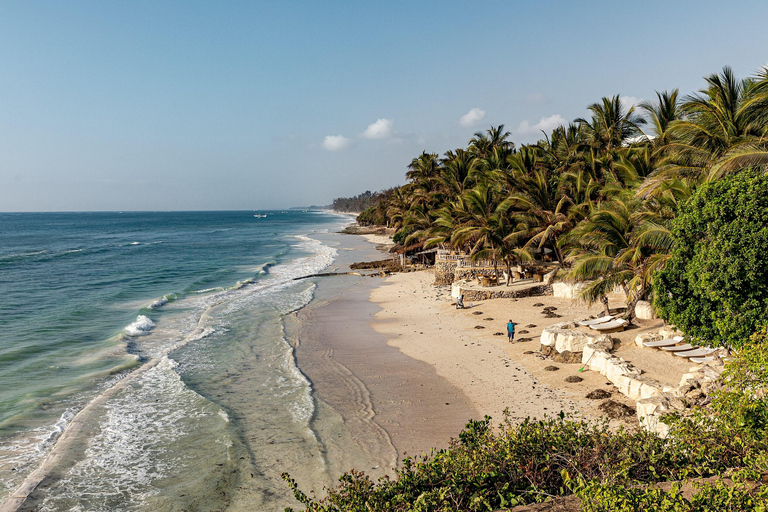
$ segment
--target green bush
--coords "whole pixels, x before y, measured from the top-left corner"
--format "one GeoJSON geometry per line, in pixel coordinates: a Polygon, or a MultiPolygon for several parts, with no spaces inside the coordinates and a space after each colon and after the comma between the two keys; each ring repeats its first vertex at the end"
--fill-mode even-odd
{"type": "Polygon", "coordinates": [[[409,227],[404,227],[399,230],[394,234],[393,238],[393,242],[397,244],[405,245],[407,237],[411,235],[414,231],[414,229],[409,227]]]}
{"type": "Polygon", "coordinates": [[[712,484],[703,484],[695,485],[696,489],[690,498],[685,498],[680,490],[681,485],[673,485],[669,492],[653,487],[627,487],[616,485],[592,483],[580,489],[576,493],[581,501],[581,510],[585,512],[633,512],[637,511],[650,512],[740,512],[745,511],[766,512],[768,500],[768,487],[758,487],[754,489],[747,485],[739,484],[728,486],[722,480],[712,484]]]}
{"type": "Polygon", "coordinates": [[[753,333],[768,323],[768,176],[756,171],[747,171],[701,186],[687,203],[673,223],[674,248],[665,268],[654,275],[654,294],[656,308],[664,319],[676,325],[689,335],[738,348],[753,333]]]}

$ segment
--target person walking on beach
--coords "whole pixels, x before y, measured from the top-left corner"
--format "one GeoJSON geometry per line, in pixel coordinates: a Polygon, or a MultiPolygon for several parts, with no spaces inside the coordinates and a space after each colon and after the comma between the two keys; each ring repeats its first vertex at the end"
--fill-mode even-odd
{"type": "Polygon", "coordinates": [[[515,327],[515,323],[510,319],[507,325],[508,337],[509,342],[514,342],[515,327]]]}

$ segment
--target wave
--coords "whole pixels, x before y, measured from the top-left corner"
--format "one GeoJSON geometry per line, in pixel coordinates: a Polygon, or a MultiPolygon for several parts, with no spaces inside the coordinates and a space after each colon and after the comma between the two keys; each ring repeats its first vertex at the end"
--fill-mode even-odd
{"type": "Polygon", "coordinates": [[[137,320],[124,328],[125,334],[130,337],[143,336],[150,334],[150,331],[155,327],[155,323],[148,317],[144,315],[138,315],[137,320]]]}
{"type": "Polygon", "coordinates": [[[171,293],[164,296],[154,301],[148,305],[148,309],[157,309],[177,299],[177,294],[171,293]]]}

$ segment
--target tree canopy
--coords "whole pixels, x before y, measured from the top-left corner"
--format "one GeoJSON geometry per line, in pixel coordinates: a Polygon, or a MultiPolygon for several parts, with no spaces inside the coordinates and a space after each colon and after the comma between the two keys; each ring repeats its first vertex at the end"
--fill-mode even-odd
{"type": "MultiPolygon", "coordinates": [[[[404,185],[383,193],[359,216],[359,222],[386,224],[398,230],[398,240],[465,251],[473,259],[492,259],[509,265],[547,253],[562,271],[558,278],[587,283],[580,298],[607,306],[607,293],[623,289],[628,306],[625,316],[632,321],[636,302],[653,298],[657,274],[675,253],[672,266],[682,272],[682,260],[672,247],[683,242],[680,230],[674,238],[670,231],[678,215],[703,206],[709,196],[687,202],[696,191],[749,170],[762,173],[768,165],[768,68],[750,78],[738,79],[727,66],[721,72],[705,77],[705,88],[684,97],[676,90],[656,93],[656,99],[632,107],[618,95],[603,98],[588,107],[590,115],[555,129],[536,143],[516,147],[502,124],[473,135],[466,148],[454,148],[441,155],[424,151],[409,163],[404,185]]],[[[704,268],[698,294],[710,297],[709,306],[701,302],[694,311],[712,327],[696,333],[723,342],[726,330],[739,325],[732,337],[742,336],[760,323],[756,313],[764,279],[753,266],[754,250],[737,263],[737,255],[719,262],[720,273],[704,268]],[[748,289],[723,304],[726,291],[733,289],[729,282],[748,289]]],[[[761,242],[733,234],[732,246],[708,246],[708,265],[716,260],[715,250],[725,252],[761,242]]],[[[656,293],[662,316],[683,328],[695,326],[673,311],[656,293]]],[[[674,289],[675,301],[690,291],[679,286],[674,289]]],[[[740,202],[734,211],[754,205],[740,202]]],[[[746,220],[741,219],[738,229],[746,229],[746,220]]]]}
{"type": "Polygon", "coordinates": [[[674,220],[671,234],[674,246],[664,269],[655,275],[656,304],[663,317],[674,323],[688,334],[738,347],[749,335],[768,323],[768,177],[761,171],[748,171],[702,185],[684,206],[679,216],[674,220]]]}

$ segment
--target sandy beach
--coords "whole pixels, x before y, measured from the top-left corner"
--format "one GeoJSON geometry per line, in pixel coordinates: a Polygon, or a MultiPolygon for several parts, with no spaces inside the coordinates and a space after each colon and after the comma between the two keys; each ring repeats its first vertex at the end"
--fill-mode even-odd
{"type": "MultiPolygon", "coordinates": [[[[464,392],[481,416],[488,414],[498,421],[502,419],[504,410],[509,409],[511,420],[557,414],[561,411],[582,418],[604,418],[603,413],[596,408],[600,402],[584,398],[591,390],[602,389],[612,392],[612,399],[633,406],[632,402],[619,393],[599,374],[586,370],[580,373],[581,364],[556,363],[538,353],[542,328],[562,321],[585,318],[592,314],[599,314],[599,305],[588,306],[568,299],[543,296],[514,299],[497,299],[473,304],[472,308],[457,310],[450,302],[449,287],[434,287],[432,271],[421,271],[394,275],[386,278],[383,285],[372,290],[370,299],[383,309],[375,316],[372,326],[378,332],[387,336],[389,343],[407,355],[434,366],[436,373],[464,392]],[[517,325],[517,340],[529,339],[509,344],[506,335],[506,323],[511,318],[517,325]],[[553,306],[562,318],[545,318],[541,311],[544,306],[553,306]],[[569,376],[580,376],[583,382],[569,383],[564,380],[569,376]],[[553,366],[558,369],[553,371],[544,369],[553,366]]],[[[616,354],[638,363],[644,358],[660,357],[658,376],[683,374],[690,365],[669,355],[637,348],[633,341],[637,334],[659,329],[661,321],[637,321],[639,326],[611,335],[618,340],[616,354]]],[[[624,424],[635,425],[637,420],[632,418],[624,424]]]]}
{"type": "MultiPolygon", "coordinates": [[[[554,323],[600,315],[600,307],[551,296],[489,300],[458,311],[452,303],[449,286],[433,286],[434,272],[427,270],[364,278],[320,304],[306,308],[297,314],[302,328],[296,353],[299,366],[311,381],[319,400],[339,412],[358,449],[372,464],[363,469],[374,475],[383,474],[406,455],[413,456],[447,446],[451,438],[456,437],[468,420],[492,416],[494,425],[501,422],[507,409],[512,421],[558,415],[561,411],[576,418],[605,419],[598,407],[602,401],[586,399],[587,394],[599,388],[611,393],[611,399],[634,408],[634,403],[615,390],[602,376],[587,369],[580,373],[581,364],[556,363],[539,353],[541,330],[554,323]],[[508,343],[505,323],[510,319],[517,323],[517,343],[508,343]],[[559,318],[544,318],[543,307],[555,307],[559,318]],[[565,382],[568,376],[580,376],[581,382],[565,382]]],[[[649,376],[674,384],[690,365],[667,354],[635,347],[634,336],[661,328],[661,321],[637,321],[629,330],[612,335],[616,340],[615,353],[634,363],[652,367],[649,376]]],[[[380,250],[391,243],[384,235],[362,235],[380,250]]],[[[635,426],[636,417],[610,420],[613,426],[635,426]]]]}

